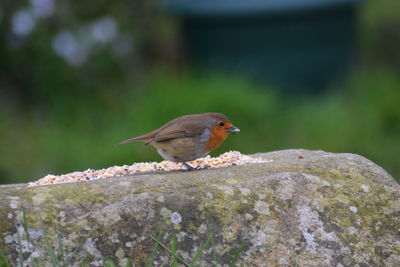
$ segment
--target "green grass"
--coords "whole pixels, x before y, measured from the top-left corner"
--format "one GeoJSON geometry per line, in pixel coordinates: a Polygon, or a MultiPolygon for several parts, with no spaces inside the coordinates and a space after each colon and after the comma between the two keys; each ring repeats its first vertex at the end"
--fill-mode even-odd
{"type": "MultiPolygon", "coordinates": [[[[161,242],[160,239],[155,237],[151,235],[149,236],[155,241],[155,245],[152,249],[160,247],[167,251],[172,259],[171,260],[171,267],[177,267],[179,262],[185,266],[189,267],[193,267],[197,266],[196,263],[206,252],[204,251],[211,246],[211,251],[214,252],[214,234],[210,233],[205,241],[200,246],[191,260],[190,263],[186,261],[181,257],[177,253],[177,244],[175,232],[174,232],[171,238],[170,243],[170,247],[168,247],[161,242]]],[[[234,252],[232,259],[229,264],[230,267],[236,266],[244,247],[243,245],[240,245],[234,252]]],[[[149,260],[146,266],[151,266],[149,260]]],[[[217,261],[214,254],[214,261],[217,261]]]]}
{"type": "Polygon", "coordinates": [[[146,262],[146,267],[150,267],[154,265],[153,264],[157,256],[157,252],[161,242],[157,242],[161,237],[163,233],[163,231],[160,231],[160,232],[157,238],[156,238],[151,235],[149,236],[155,241],[153,246],[151,252],[150,256],[146,262]]]}
{"type": "Polygon", "coordinates": [[[211,243],[212,245],[214,241],[214,235],[212,232],[208,237],[206,241],[201,245],[195,254],[192,260],[189,265],[190,266],[195,266],[195,264],[197,261],[201,256],[204,253],[205,249],[209,247],[211,243]]]}
{"type": "Polygon", "coordinates": [[[237,262],[238,261],[240,256],[242,252],[244,247],[243,244],[241,245],[237,248],[229,265],[231,267],[235,267],[237,262]]]}
{"type": "MultiPolygon", "coordinates": [[[[55,237],[51,239],[48,234],[48,230],[42,221],[41,231],[42,229],[43,235],[45,252],[46,252],[50,260],[51,266],[56,267],[66,267],[70,266],[74,256],[78,253],[81,248],[86,240],[84,240],[73,250],[71,254],[67,257],[66,256],[64,248],[62,241],[62,235],[61,230],[59,225],[56,225],[55,233],[55,237]],[[53,245],[51,240],[55,240],[56,244],[57,245],[53,245]]],[[[29,230],[29,221],[27,217],[25,212],[23,212],[23,220],[22,224],[24,231],[25,239],[27,242],[27,246],[28,252],[34,250],[30,245],[32,241],[30,237],[29,230]]],[[[22,242],[23,236],[17,235],[18,262],[20,267],[24,266],[25,259],[24,258],[24,253],[22,247],[22,242]]],[[[15,266],[15,264],[11,264],[4,252],[0,248],[0,267],[15,266]]],[[[39,259],[35,259],[32,266],[45,266],[46,261],[39,259]]],[[[96,228],[94,227],[91,231],[92,231],[96,228]]]]}
{"type": "MultiPolygon", "coordinates": [[[[193,267],[197,266],[196,263],[202,256],[206,254],[206,249],[211,247],[214,261],[217,261],[214,246],[214,234],[210,233],[205,241],[200,246],[189,263],[186,261],[178,254],[176,233],[174,229],[168,246],[161,241],[163,231],[160,231],[158,238],[152,235],[148,236],[154,241],[151,250],[151,252],[147,260],[145,260],[145,266],[148,267],[154,266],[154,263],[159,253],[163,250],[167,251],[170,257],[170,262],[168,266],[176,267],[180,264],[189,267],[193,267]]],[[[48,230],[43,223],[42,227],[45,251],[49,258],[48,260],[40,259],[35,259],[34,266],[44,266],[50,263],[52,267],[66,267],[71,265],[73,257],[78,253],[85,241],[84,239],[80,245],[76,247],[69,257],[65,257],[65,249],[62,242],[62,234],[59,225],[56,226],[55,235],[54,239],[49,237],[48,230]],[[56,245],[53,245],[51,240],[55,240],[56,245]]],[[[22,249],[22,237],[18,235],[18,241],[17,239],[18,248],[19,266],[24,266],[25,261],[22,249]]],[[[229,266],[236,266],[243,249],[243,245],[241,245],[233,253],[229,266]]],[[[6,256],[4,252],[0,249],[0,267],[5,267],[14,266],[6,256]]],[[[31,242],[28,229],[28,220],[23,212],[23,221],[24,233],[28,244],[32,243],[31,242]]],[[[119,266],[110,258],[106,256],[104,258],[104,266],[107,267],[119,266]]],[[[131,260],[128,260],[124,266],[127,267],[133,266],[131,260]]],[[[28,251],[32,251],[33,248],[28,247],[28,251]]]]}
{"type": "Polygon", "coordinates": [[[176,267],[178,266],[178,260],[186,266],[190,266],[184,259],[177,255],[176,236],[176,235],[174,232],[170,241],[170,247],[168,247],[165,245],[158,239],[151,235],[150,236],[157,244],[168,252],[172,258],[172,261],[171,266],[176,267]]]}
{"type": "Polygon", "coordinates": [[[12,266],[5,254],[0,250],[0,267],[10,267],[12,266]]]}

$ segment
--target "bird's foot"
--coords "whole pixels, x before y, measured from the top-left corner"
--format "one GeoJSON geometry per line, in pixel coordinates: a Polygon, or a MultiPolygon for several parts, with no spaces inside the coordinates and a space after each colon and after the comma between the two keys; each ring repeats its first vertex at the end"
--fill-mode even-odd
{"type": "Polygon", "coordinates": [[[184,166],[185,166],[188,171],[191,171],[197,169],[191,166],[187,163],[186,162],[182,162],[184,166]]]}

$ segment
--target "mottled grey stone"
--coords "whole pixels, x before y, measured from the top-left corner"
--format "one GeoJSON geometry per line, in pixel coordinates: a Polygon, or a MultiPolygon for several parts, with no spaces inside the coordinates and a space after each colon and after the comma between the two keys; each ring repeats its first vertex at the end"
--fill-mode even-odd
{"type": "MultiPolygon", "coordinates": [[[[168,247],[172,237],[176,236],[178,253],[182,258],[189,262],[209,236],[214,237],[197,262],[201,267],[216,264],[226,265],[231,262],[237,249],[242,246],[237,266],[400,266],[400,187],[388,173],[372,162],[358,155],[328,153],[323,151],[287,150],[253,155],[274,161],[263,163],[188,172],[157,173],[115,178],[75,184],[63,184],[30,188],[23,184],[0,186],[0,247],[15,265],[19,262],[18,252],[22,252],[25,265],[30,266],[35,258],[45,263],[51,263],[43,236],[47,235],[51,245],[57,249],[57,242],[61,241],[64,255],[71,258],[71,266],[86,264],[100,267],[107,257],[122,265],[129,259],[137,266],[142,266],[150,256],[154,242],[150,236],[160,236],[161,241],[168,247]],[[57,238],[58,227],[61,238],[57,238]]],[[[159,248],[154,265],[170,265],[171,257],[165,249],[159,248]]]]}

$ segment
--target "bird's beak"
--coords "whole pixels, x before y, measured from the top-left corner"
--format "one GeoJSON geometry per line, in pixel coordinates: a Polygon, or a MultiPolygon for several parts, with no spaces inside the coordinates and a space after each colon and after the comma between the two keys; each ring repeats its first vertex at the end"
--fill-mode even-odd
{"type": "Polygon", "coordinates": [[[236,127],[233,126],[225,129],[228,131],[229,131],[229,132],[234,134],[240,132],[240,129],[236,127]]]}

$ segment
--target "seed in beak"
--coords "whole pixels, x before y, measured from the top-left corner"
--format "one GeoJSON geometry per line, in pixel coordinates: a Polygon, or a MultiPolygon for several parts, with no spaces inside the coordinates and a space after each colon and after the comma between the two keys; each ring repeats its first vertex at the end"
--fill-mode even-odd
{"type": "Polygon", "coordinates": [[[227,128],[225,129],[231,133],[236,133],[240,132],[240,129],[237,127],[232,126],[232,127],[227,128]]]}

